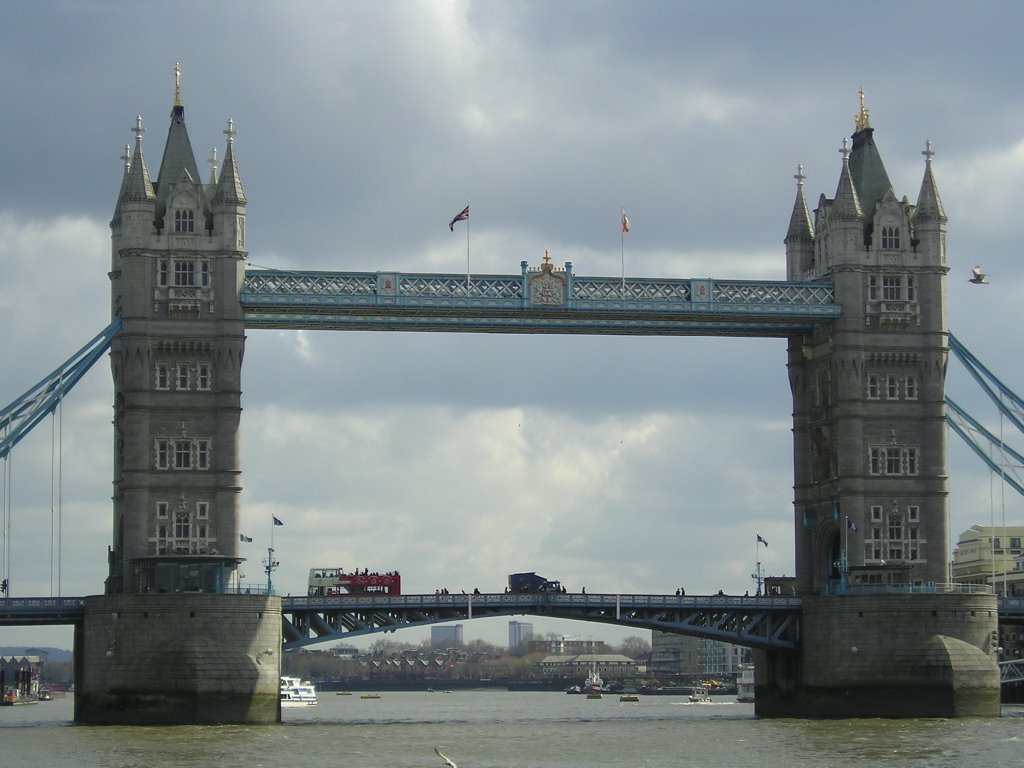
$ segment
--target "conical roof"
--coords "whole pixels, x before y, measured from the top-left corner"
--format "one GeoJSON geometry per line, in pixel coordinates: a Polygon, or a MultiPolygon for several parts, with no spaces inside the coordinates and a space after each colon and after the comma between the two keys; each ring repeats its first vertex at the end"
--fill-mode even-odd
{"type": "Polygon", "coordinates": [[[166,201],[170,184],[179,181],[185,172],[194,182],[201,179],[189,139],[184,118],[184,106],[175,103],[171,113],[171,121],[156,186],[157,218],[162,219],[166,206],[166,201]]]}

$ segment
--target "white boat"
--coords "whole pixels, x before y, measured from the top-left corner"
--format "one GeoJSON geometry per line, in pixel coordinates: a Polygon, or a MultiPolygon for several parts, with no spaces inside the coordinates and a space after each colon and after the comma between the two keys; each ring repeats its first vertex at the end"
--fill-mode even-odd
{"type": "Polygon", "coordinates": [[[706,687],[702,686],[695,686],[689,696],[689,701],[693,703],[711,703],[711,698],[706,687]]]}
{"type": "Polygon", "coordinates": [[[309,681],[303,681],[299,678],[282,676],[280,680],[280,702],[282,708],[303,707],[317,706],[317,698],[315,688],[309,681]]]}

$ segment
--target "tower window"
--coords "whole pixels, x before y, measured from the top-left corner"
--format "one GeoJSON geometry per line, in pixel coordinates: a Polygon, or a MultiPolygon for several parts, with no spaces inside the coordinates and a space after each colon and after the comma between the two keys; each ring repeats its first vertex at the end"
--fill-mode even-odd
{"type": "Polygon", "coordinates": [[[180,390],[185,390],[189,389],[189,368],[187,363],[179,363],[177,367],[177,377],[176,388],[180,390]]]}
{"type": "Polygon", "coordinates": [[[169,265],[167,259],[160,259],[158,262],[157,272],[158,270],[158,286],[165,286],[168,284],[169,274],[169,265]]]}
{"type": "Polygon", "coordinates": [[[191,233],[195,231],[194,222],[194,212],[191,210],[180,210],[175,212],[175,232],[180,233],[191,233]]]}
{"type": "Polygon", "coordinates": [[[202,261],[200,264],[200,278],[202,287],[209,287],[210,283],[210,265],[208,261],[202,261]]]}
{"type": "Polygon", "coordinates": [[[897,376],[890,374],[886,376],[886,399],[899,399],[899,384],[897,376]]]}
{"type": "Polygon", "coordinates": [[[192,464],[191,457],[191,441],[187,440],[177,440],[174,446],[175,452],[174,457],[175,465],[175,469],[190,469],[192,464]]]}
{"type": "Polygon", "coordinates": [[[156,504],[156,516],[159,518],[167,518],[169,505],[166,501],[157,501],[156,504]]]}
{"type": "Polygon", "coordinates": [[[881,236],[881,247],[888,250],[899,249],[900,245],[900,232],[898,227],[892,226],[883,226],[881,236]]]}
{"type": "Polygon", "coordinates": [[[880,380],[878,374],[868,374],[867,379],[867,397],[870,399],[880,399],[880,380]]]}
{"type": "Polygon", "coordinates": [[[197,365],[197,389],[205,391],[211,389],[211,369],[209,363],[201,363],[197,365]]]}
{"type": "Polygon", "coordinates": [[[165,362],[156,363],[155,382],[156,389],[163,390],[169,389],[169,365],[165,362]]]}
{"type": "Polygon", "coordinates": [[[191,529],[189,513],[180,512],[176,514],[174,530],[176,539],[186,539],[190,538],[190,533],[191,529]]]}
{"type": "Polygon", "coordinates": [[[201,470],[205,470],[209,468],[209,440],[201,439],[196,441],[196,457],[195,468],[201,470]]]}
{"type": "Polygon", "coordinates": [[[883,276],[882,285],[883,300],[888,301],[895,301],[902,300],[902,282],[899,276],[883,276]]]}
{"type": "Polygon", "coordinates": [[[178,287],[190,287],[195,285],[195,266],[192,261],[184,260],[175,260],[174,265],[174,284],[178,287]]]}
{"type": "Polygon", "coordinates": [[[918,399],[918,379],[916,375],[907,375],[905,379],[905,391],[906,399],[910,400],[914,400],[918,399]]]}

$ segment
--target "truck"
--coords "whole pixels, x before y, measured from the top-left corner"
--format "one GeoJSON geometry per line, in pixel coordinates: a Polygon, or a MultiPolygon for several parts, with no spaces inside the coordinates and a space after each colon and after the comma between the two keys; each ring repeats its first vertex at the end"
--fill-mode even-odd
{"type": "Polygon", "coordinates": [[[533,572],[509,574],[508,579],[508,588],[511,593],[544,593],[548,592],[557,593],[563,591],[559,581],[549,580],[533,572]]]}

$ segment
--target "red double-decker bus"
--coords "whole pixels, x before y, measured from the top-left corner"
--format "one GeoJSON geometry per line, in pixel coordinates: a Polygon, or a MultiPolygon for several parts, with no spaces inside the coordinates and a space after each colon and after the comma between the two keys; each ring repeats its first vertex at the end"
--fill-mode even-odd
{"type": "Polygon", "coordinates": [[[335,596],[376,594],[401,595],[401,579],[398,571],[380,572],[371,572],[367,569],[347,572],[342,568],[312,568],[309,575],[308,596],[335,596]]]}

